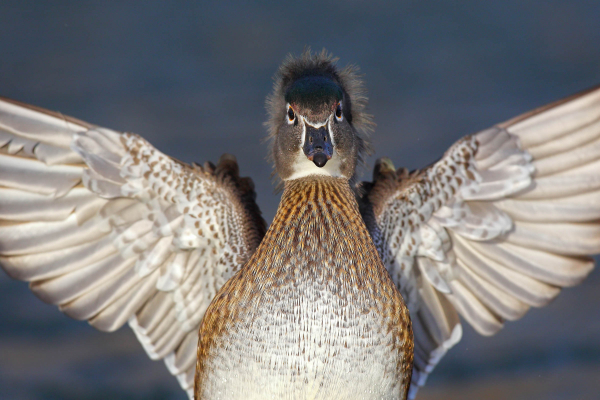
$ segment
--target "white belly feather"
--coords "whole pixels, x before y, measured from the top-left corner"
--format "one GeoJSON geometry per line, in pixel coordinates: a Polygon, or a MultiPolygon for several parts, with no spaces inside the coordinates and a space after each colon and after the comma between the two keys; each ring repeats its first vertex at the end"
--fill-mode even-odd
{"type": "Polygon", "coordinates": [[[214,372],[209,378],[202,399],[366,399],[399,399],[401,386],[396,368],[400,354],[393,350],[393,338],[391,333],[387,333],[382,318],[376,314],[366,298],[361,300],[362,304],[356,304],[357,296],[348,295],[349,286],[340,289],[340,282],[319,283],[301,278],[281,287],[260,305],[251,322],[243,323],[237,331],[229,333],[222,338],[228,342],[227,349],[214,357],[209,368],[214,372]]]}

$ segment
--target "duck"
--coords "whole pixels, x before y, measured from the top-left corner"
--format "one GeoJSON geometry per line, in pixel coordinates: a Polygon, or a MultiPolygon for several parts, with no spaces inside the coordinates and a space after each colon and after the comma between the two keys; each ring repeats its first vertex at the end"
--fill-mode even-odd
{"type": "Polygon", "coordinates": [[[277,71],[267,103],[270,154],[283,196],[273,221],[268,227],[258,207],[252,179],[241,177],[235,156],[224,154],[217,163],[187,164],[164,154],[136,134],[118,132],[10,99],[0,98],[0,265],[10,277],[29,282],[32,293],[69,315],[108,333],[128,324],[151,359],[162,360],[191,399],[414,399],[439,361],[462,338],[462,319],[483,335],[497,334],[506,321],[518,320],[532,307],[545,306],[564,288],[580,284],[595,266],[590,255],[600,253],[600,87],[593,88],[460,139],[436,162],[418,171],[396,168],[389,158],[378,159],[370,182],[359,182],[357,174],[372,151],[369,139],[375,125],[367,111],[366,89],[356,66],[339,67],[332,54],[307,50],[297,57],[289,56],[277,71]]]}

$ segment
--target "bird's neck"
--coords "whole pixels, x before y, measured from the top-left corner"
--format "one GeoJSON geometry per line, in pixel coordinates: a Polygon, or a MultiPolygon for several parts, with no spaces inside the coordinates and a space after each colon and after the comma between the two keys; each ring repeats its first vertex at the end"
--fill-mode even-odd
{"type": "Polygon", "coordinates": [[[285,182],[284,191],[274,222],[288,225],[293,221],[289,219],[290,214],[302,219],[328,224],[337,222],[331,218],[339,217],[352,220],[357,217],[361,219],[355,195],[346,178],[321,175],[311,175],[306,177],[285,182]]]}
{"type": "Polygon", "coordinates": [[[299,240],[307,240],[309,235],[315,238],[335,240],[339,231],[346,231],[350,235],[354,233],[360,236],[368,235],[357,204],[354,192],[345,178],[315,175],[285,182],[284,192],[274,221],[274,225],[284,229],[297,231],[299,240]]]}
{"type": "Polygon", "coordinates": [[[285,187],[281,202],[273,222],[255,254],[254,267],[273,274],[285,274],[290,265],[301,265],[309,269],[359,267],[366,265],[381,264],[380,269],[384,269],[361,215],[353,192],[347,179],[314,175],[285,182],[285,187]]]}

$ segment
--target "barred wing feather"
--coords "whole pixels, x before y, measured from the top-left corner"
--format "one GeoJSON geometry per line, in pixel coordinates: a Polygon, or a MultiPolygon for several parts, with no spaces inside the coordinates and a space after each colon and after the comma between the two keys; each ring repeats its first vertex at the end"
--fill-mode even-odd
{"type": "Polygon", "coordinates": [[[128,322],[151,359],[164,359],[170,372],[177,377],[182,387],[192,396],[198,329],[205,311],[217,291],[243,264],[259,244],[266,227],[255,202],[252,181],[239,177],[235,158],[225,155],[216,167],[210,164],[204,166],[188,165],[167,157],[137,135],[119,133],[6,99],[0,99],[0,265],[13,278],[29,281],[31,290],[44,301],[57,305],[66,314],[76,319],[85,320],[100,330],[113,331],[128,322]]]}
{"type": "Polygon", "coordinates": [[[376,166],[373,183],[366,183],[362,203],[363,214],[384,262],[403,295],[411,313],[415,342],[415,360],[410,397],[413,398],[439,360],[462,336],[459,314],[481,334],[492,335],[501,329],[505,320],[515,320],[523,316],[530,307],[542,307],[557,296],[561,288],[579,284],[595,266],[590,256],[600,251],[600,87],[589,91],[541,108],[489,129],[464,138],[452,146],[440,160],[424,170],[411,173],[401,169],[396,171],[389,160],[380,160],[376,166]]]}

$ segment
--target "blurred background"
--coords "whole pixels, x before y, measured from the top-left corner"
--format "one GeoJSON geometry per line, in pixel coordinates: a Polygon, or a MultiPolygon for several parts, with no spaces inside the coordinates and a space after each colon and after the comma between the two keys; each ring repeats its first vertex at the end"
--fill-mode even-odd
{"type": "MultiPolygon", "coordinates": [[[[0,95],[54,110],[100,125],[143,135],[163,152],[185,161],[216,161],[223,152],[236,154],[243,174],[253,177],[265,219],[272,220],[279,199],[269,179],[271,167],[266,160],[264,97],[271,91],[273,73],[288,53],[300,54],[307,44],[317,51],[325,47],[340,58],[339,65],[358,64],[365,76],[377,127],[373,137],[377,157],[389,155],[398,167],[419,168],[437,159],[449,145],[462,136],[600,83],[600,1],[403,2],[356,1],[334,2],[229,2],[151,1],[138,2],[44,1],[0,1],[0,95]]],[[[581,286],[565,290],[550,306],[532,311],[491,338],[482,338],[466,325],[463,340],[442,360],[418,399],[599,399],[600,383],[600,272],[596,269],[581,286]]],[[[73,321],[31,295],[24,283],[14,282],[0,271],[0,399],[186,399],[162,363],[149,360],[127,326],[112,335],[98,332],[83,322],[73,321]]],[[[369,178],[374,156],[364,177],[369,178]]]]}

